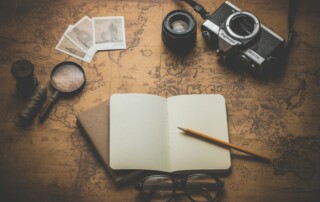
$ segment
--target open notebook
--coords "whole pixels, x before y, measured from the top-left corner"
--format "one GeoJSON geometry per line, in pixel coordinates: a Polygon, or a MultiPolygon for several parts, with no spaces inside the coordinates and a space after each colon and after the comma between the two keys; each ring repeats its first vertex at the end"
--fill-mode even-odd
{"type": "Polygon", "coordinates": [[[188,95],[182,95],[166,98],[159,96],[147,94],[113,94],[110,100],[110,166],[114,169],[134,169],[153,170],[169,172],[193,170],[205,170],[226,171],[231,167],[230,151],[227,149],[184,134],[178,127],[190,128],[195,130],[215,137],[228,142],[228,131],[225,100],[223,96],[214,94],[188,95]]]}

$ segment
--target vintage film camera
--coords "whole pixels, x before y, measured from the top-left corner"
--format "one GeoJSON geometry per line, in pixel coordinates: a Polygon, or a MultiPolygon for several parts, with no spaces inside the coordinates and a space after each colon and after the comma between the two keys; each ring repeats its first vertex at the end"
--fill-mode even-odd
{"type": "MultiPolygon", "coordinates": [[[[193,0],[182,0],[190,5],[205,20],[201,27],[202,34],[207,43],[216,50],[221,61],[236,69],[243,68],[262,75],[282,72],[285,66],[287,59],[288,49],[288,45],[283,38],[262,24],[256,16],[249,12],[241,11],[238,7],[227,1],[222,4],[217,10],[212,13],[207,12],[203,6],[193,0]]],[[[195,29],[196,23],[191,14],[185,11],[180,10],[176,10],[171,12],[164,18],[162,28],[162,39],[165,45],[174,52],[185,52],[191,49],[195,43],[196,33],[195,29]]],[[[290,35],[294,32],[293,26],[290,35]]],[[[289,18],[290,16],[290,4],[289,6],[289,18]]],[[[289,23],[289,31],[290,29],[290,21],[289,23]]],[[[289,36],[288,43],[291,38],[289,36]]]]}
{"type": "Polygon", "coordinates": [[[266,71],[270,68],[280,68],[285,58],[285,40],[277,34],[259,22],[258,18],[251,13],[242,11],[230,2],[226,1],[214,12],[207,18],[201,27],[202,34],[205,40],[216,49],[221,60],[222,61],[231,65],[247,67],[254,72],[258,73],[262,73],[266,71]]]}

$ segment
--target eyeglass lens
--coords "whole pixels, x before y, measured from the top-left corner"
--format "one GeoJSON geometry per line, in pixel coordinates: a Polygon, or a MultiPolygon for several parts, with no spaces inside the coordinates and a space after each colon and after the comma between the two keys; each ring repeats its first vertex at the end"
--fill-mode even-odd
{"type": "MultiPolygon", "coordinates": [[[[187,194],[193,201],[202,202],[206,202],[213,201],[217,196],[221,187],[218,186],[216,179],[208,175],[191,175],[186,179],[185,184],[185,190],[187,194]]],[[[159,202],[168,201],[172,199],[175,191],[175,182],[171,177],[167,176],[154,176],[147,178],[143,181],[142,190],[143,197],[148,201],[155,202],[159,202]]]]}
{"type": "Polygon", "coordinates": [[[195,201],[201,202],[205,202],[212,201],[217,197],[219,189],[217,186],[217,182],[215,178],[209,176],[203,175],[194,175],[196,176],[191,176],[187,179],[186,184],[186,190],[190,198],[195,201]]]}
{"type": "Polygon", "coordinates": [[[164,176],[157,176],[155,177],[151,177],[146,179],[143,183],[143,195],[147,201],[155,202],[159,202],[168,201],[172,198],[174,191],[174,183],[172,179],[168,177],[164,176]]]}

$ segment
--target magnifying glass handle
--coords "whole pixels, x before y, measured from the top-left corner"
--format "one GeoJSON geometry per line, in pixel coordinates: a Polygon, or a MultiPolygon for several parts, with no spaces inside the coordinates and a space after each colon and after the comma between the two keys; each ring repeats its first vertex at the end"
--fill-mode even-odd
{"type": "Polygon", "coordinates": [[[49,98],[49,100],[45,106],[41,111],[39,117],[39,121],[42,122],[45,120],[53,106],[58,99],[59,97],[59,91],[55,91],[53,95],[49,98]]]}

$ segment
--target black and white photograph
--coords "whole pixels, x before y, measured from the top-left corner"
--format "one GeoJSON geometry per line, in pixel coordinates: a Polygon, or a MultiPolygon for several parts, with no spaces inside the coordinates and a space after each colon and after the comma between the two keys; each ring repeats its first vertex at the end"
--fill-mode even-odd
{"type": "Polygon", "coordinates": [[[87,16],[85,16],[80,20],[73,26],[71,30],[67,31],[67,32],[65,35],[66,37],[76,44],[84,51],[89,55],[94,55],[96,51],[94,50],[93,43],[93,39],[92,24],[91,19],[87,16]]]}
{"type": "MultiPolygon", "coordinates": [[[[60,40],[55,49],[60,51],[66,54],[76,58],[84,61],[90,63],[94,55],[90,56],[86,54],[83,50],[68,38],[64,35],[63,35],[60,40]]],[[[66,33],[72,29],[72,25],[69,25],[69,26],[65,33],[66,33]]]]}
{"type": "Polygon", "coordinates": [[[93,17],[92,19],[93,33],[93,41],[94,45],[97,50],[104,50],[121,49],[125,49],[126,47],[125,33],[124,24],[124,17],[122,16],[113,16],[111,17],[93,17]]]}

